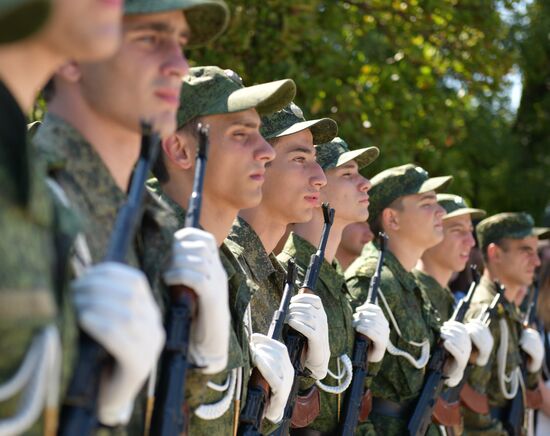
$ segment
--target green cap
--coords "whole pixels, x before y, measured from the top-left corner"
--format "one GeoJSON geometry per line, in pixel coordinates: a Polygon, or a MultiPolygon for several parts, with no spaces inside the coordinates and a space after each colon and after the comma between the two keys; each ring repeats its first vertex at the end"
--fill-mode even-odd
{"type": "Polygon", "coordinates": [[[504,238],[521,239],[531,236],[536,236],[540,239],[550,239],[550,228],[542,227],[535,227],[533,217],[523,211],[518,213],[500,213],[487,218],[480,222],[476,227],[476,231],[481,250],[485,251],[488,245],[499,241],[504,238]]]}
{"type": "Polygon", "coordinates": [[[331,141],[338,134],[338,128],[336,122],[329,118],[306,121],[304,117],[303,112],[295,103],[291,103],[281,110],[271,115],[262,118],[262,125],[261,132],[265,139],[270,139],[290,135],[308,129],[312,132],[314,144],[319,144],[331,141]]]}
{"type": "Polygon", "coordinates": [[[11,43],[29,36],[41,28],[48,18],[50,10],[50,0],[0,0],[0,43],[11,43]]]}
{"type": "Polygon", "coordinates": [[[276,112],[289,103],[294,98],[296,91],[295,83],[291,79],[287,79],[246,87],[243,84],[242,80],[234,71],[213,66],[190,68],[188,75],[184,76],[180,97],[181,104],[177,115],[178,127],[181,127],[194,118],[200,116],[239,112],[248,109],[255,108],[260,115],[276,112]]]}
{"type": "Polygon", "coordinates": [[[385,170],[375,176],[371,180],[372,186],[369,192],[370,199],[369,212],[369,224],[372,225],[385,208],[389,206],[393,201],[400,197],[416,194],[421,194],[430,191],[445,188],[450,182],[453,176],[443,176],[430,178],[428,172],[422,168],[413,164],[407,164],[385,170]]]}
{"type": "Polygon", "coordinates": [[[218,37],[226,28],[229,22],[229,10],[226,4],[223,0],[125,0],[125,14],[150,14],[176,10],[181,10],[185,12],[186,19],[190,27],[191,33],[188,48],[204,45],[218,37]]]}
{"type": "Polygon", "coordinates": [[[379,149],[376,147],[369,147],[350,151],[348,144],[341,137],[335,137],[332,141],[316,145],[316,157],[317,161],[324,171],[340,166],[350,161],[355,160],[360,170],[377,159],[379,155],[379,149]]]}
{"type": "Polygon", "coordinates": [[[440,205],[446,210],[447,214],[443,218],[444,220],[458,216],[465,215],[470,215],[472,219],[480,219],[486,216],[486,211],[480,209],[470,208],[462,197],[452,194],[442,193],[437,195],[437,200],[440,205]]]}

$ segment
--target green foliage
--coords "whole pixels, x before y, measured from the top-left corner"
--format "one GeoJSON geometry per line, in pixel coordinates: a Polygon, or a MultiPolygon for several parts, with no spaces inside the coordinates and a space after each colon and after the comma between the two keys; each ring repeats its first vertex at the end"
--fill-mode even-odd
{"type": "MultiPolygon", "coordinates": [[[[548,40],[534,35],[536,22],[525,30],[521,20],[503,20],[502,11],[515,18],[514,2],[491,0],[369,0],[326,1],[316,0],[270,0],[266,1],[236,0],[232,2],[232,22],[227,34],[210,47],[189,54],[195,64],[214,64],[237,71],[248,85],[288,77],[293,78],[298,86],[297,102],[311,117],[330,116],[338,121],[341,135],[354,148],[377,144],[382,150],[381,158],[366,171],[369,176],[387,167],[415,161],[434,174],[454,174],[455,181],[451,188],[491,212],[526,209],[538,215],[544,206],[543,192],[527,201],[519,190],[541,180],[548,171],[530,157],[531,147],[548,150],[547,135],[535,133],[536,126],[547,127],[548,107],[543,117],[534,107],[523,123],[522,135],[541,136],[539,141],[529,139],[529,146],[520,146],[511,131],[513,118],[505,92],[507,75],[522,53],[522,68],[535,68],[545,76],[538,81],[548,84],[550,69],[548,63],[548,40]],[[520,162],[532,165],[528,176],[517,169],[520,162]],[[528,38],[518,51],[519,37],[528,38]],[[540,47],[534,48],[530,38],[538,39],[540,47]],[[546,57],[543,64],[539,51],[545,49],[546,57]],[[515,185],[515,197],[509,194],[515,185]]],[[[545,105],[550,103],[546,92],[545,105]]]]}

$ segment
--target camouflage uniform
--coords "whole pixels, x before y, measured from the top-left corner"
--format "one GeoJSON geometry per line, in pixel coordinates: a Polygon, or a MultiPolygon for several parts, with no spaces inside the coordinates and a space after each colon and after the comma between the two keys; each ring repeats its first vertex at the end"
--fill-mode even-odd
{"type": "MultiPolygon", "coordinates": [[[[336,260],[331,266],[325,259],[320,270],[316,293],[321,299],[329,321],[329,336],[331,356],[329,363],[329,370],[335,374],[339,373],[339,358],[344,354],[351,356],[354,340],[354,330],[352,324],[352,310],[347,297],[348,293],[342,271],[336,260]]],[[[293,258],[296,264],[299,281],[302,284],[312,254],[318,249],[304,239],[294,233],[291,233],[282,251],[277,257],[283,264],[293,258]]],[[[314,430],[325,432],[335,432],[338,423],[340,409],[343,399],[343,394],[336,395],[320,390],[320,412],[318,418],[308,427],[314,430]]],[[[337,381],[329,376],[321,382],[330,386],[337,386],[337,381]]],[[[310,385],[314,383],[314,379],[305,379],[310,385]]],[[[307,384],[301,388],[308,388],[307,384]]]]}
{"type": "MultiPolygon", "coordinates": [[[[0,106],[2,113],[0,124],[0,179],[3,194],[0,198],[0,226],[3,230],[0,240],[0,332],[0,384],[4,384],[15,375],[20,367],[33,339],[47,327],[55,324],[58,319],[61,296],[58,292],[59,278],[56,274],[62,262],[56,246],[56,212],[52,199],[44,181],[42,168],[32,159],[33,149],[27,141],[26,118],[10,92],[0,81],[0,106]]],[[[18,409],[20,397],[0,402],[0,421],[12,416],[18,409]]],[[[29,435],[42,434],[42,420],[27,431],[29,435]]]]}
{"type": "MultiPolygon", "coordinates": [[[[242,388],[241,407],[245,405],[246,395],[246,388],[251,368],[248,341],[248,333],[245,328],[244,316],[251,298],[252,293],[248,285],[246,276],[239,263],[225,242],[219,249],[220,258],[228,277],[229,299],[232,321],[227,369],[213,376],[205,376],[195,371],[186,382],[186,401],[190,411],[189,432],[194,435],[233,434],[235,410],[234,402],[228,411],[221,417],[215,420],[202,420],[192,412],[202,404],[209,404],[217,402],[223,397],[223,393],[207,388],[208,377],[216,384],[223,384],[232,370],[242,368],[242,388]]],[[[148,181],[148,188],[167,203],[174,212],[178,219],[178,227],[184,227],[186,211],[180,205],[164,194],[157,180],[153,179],[148,181]]]]}
{"type": "MultiPolygon", "coordinates": [[[[427,296],[419,287],[413,274],[405,270],[391,251],[387,251],[382,269],[378,302],[390,323],[390,345],[410,354],[415,360],[422,356],[419,346],[412,345],[412,342],[427,344],[432,348],[438,336],[441,320],[439,315],[427,296]],[[388,312],[389,307],[402,335],[398,334],[388,312]],[[383,304],[383,298],[387,304],[383,304]]],[[[381,363],[380,370],[372,381],[373,408],[368,421],[372,423],[377,434],[401,435],[407,433],[407,426],[412,410],[424,384],[425,365],[418,369],[403,357],[395,354],[388,349],[381,363]],[[386,416],[377,413],[377,398],[396,403],[409,412],[402,411],[401,417],[386,416]]],[[[381,172],[371,180],[373,186],[370,191],[369,222],[371,226],[386,207],[399,197],[435,190],[449,182],[449,177],[430,178],[422,168],[411,165],[405,165],[381,172]]],[[[378,257],[378,252],[375,244],[371,242],[365,246],[361,255],[350,265],[345,274],[348,287],[352,296],[352,306],[357,307],[366,300],[370,282],[374,274],[378,257]]],[[[431,425],[427,434],[438,434],[437,429],[431,425]]],[[[363,434],[368,432],[362,423],[357,429],[363,434]]]]}
{"type": "MultiPolygon", "coordinates": [[[[487,395],[489,404],[493,411],[507,407],[510,401],[505,398],[501,388],[497,355],[500,347],[504,327],[508,332],[507,350],[505,364],[505,374],[509,375],[518,368],[521,360],[519,341],[523,330],[521,313],[515,305],[504,298],[502,304],[503,308],[491,322],[490,327],[491,333],[494,339],[494,346],[486,366],[482,367],[474,366],[468,377],[468,384],[478,393],[487,395]]],[[[488,218],[480,222],[476,228],[481,250],[485,252],[488,245],[493,242],[497,242],[504,238],[522,239],[531,235],[544,239],[550,237],[550,229],[534,227],[534,223],[532,217],[525,213],[501,213],[488,218]]],[[[463,408],[465,434],[506,435],[502,421],[489,415],[477,414],[467,408],[463,408]]],[[[484,276],[473,298],[467,318],[471,319],[477,317],[491,302],[496,293],[496,288],[494,283],[484,276]]],[[[528,389],[536,388],[540,372],[529,373],[524,383],[528,389]]],[[[506,389],[511,389],[511,383],[505,383],[506,389]]],[[[520,381],[518,389],[522,389],[520,381]]],[[[518,377],[522,377],[519,370],[518,377]]]]}
{"type": "Polygon", "coordinates": [[[420,289],[424,292],[429,299],[431,303],[435,308],[443,321],[450,319],[454,310],[455,302],[453,294],[448,287],[443,287],[431,276],[422,271],[415,269],[413,273],[420,289]]]}
{"type": "Polygon", "coordinates": [[[0,44],[9,43],[28,37],[38,31],[44,24],[49,16],[51,0],[2,0],[0,3],[0,44]]]}

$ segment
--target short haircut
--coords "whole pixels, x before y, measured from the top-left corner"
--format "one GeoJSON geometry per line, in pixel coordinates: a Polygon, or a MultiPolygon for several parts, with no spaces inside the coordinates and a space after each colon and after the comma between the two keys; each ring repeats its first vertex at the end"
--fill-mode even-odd
{"type": "Polygon", "coordinates": [[[402,211],[404,207],[403,204],[403,197],[401,196],[392,201],[387,207],[383,209],[380,213],[373,221],[371,225],[371,230],[375,237],[381,232],[384,232],[383,225],[383,213],[386,208],[390,208],[395,210],[402,211]]]}

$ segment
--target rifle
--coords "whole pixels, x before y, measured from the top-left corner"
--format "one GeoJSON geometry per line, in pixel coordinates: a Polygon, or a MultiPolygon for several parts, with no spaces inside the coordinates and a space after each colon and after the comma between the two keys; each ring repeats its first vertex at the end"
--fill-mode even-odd
{"type": "MultiPolygon", "coordinates": [[[[280,426],[271,435],[288,435],[290,427],[292,415],[299,387],[299,375],[307,374],[307,369],[304,369],[302,364],[304,347],[307,343],[306,337],[292,328],[287,328],[285,336],[285,343],[287,347],[290,359],[294,368],[295,374],[292,386],[280,426]]],[[[330,208],[329,203],[323,203],[322,208],[324,219],[324,224],[318,249],[315,254],[311,255],[310,262],[307,269],[304,281],[298,293],[315,293],[316,286],[323,260],[324,260],[324,254],[330,231],[334,218],[334,209],[330,208]]]]}
{"type": "MultiPolygon", "coordinates": [[[[186,375],[189,368],[193,366],[188,356],[191,323],[196,311],[196,296],[193,290],[183,285],[174,285],[169,287],[171,303],[168,312],[166,325],[167,339],[161,362],[157,392],[157,399],[153,412],[151,429],[153,435],[164,436],[178,435],[186,431],[187,423],[183,409],[186,375]]],[[[209,142],[208,138],[209,128],[200,124],[197,128],[199,137],[193,186],[193,191],[188,203],[184,227],[199,228],[203,188],[209,142]]]]}
{"type": "MultiPolygon", "coordinates": [[[[354,434],[359,418],[359,412],[364,392],[365,382],[368,372],[368,352],[371,341],[363,334],[356,331],[352,358],[353,374],[352,382],[346,393],[344,400],[343,413],[343,418],[340,422],[338,433],[344,436],[350,436],[354,434]]],[[[386,247],[386,243],[388,238],[385,233],[380,232],[378,237],[379,239],[379,255],[375,272],[370,283],[366,303],[375,304],[377,299],[386,247]]]]}
{"type": "MultiPolygon", "coordinates": [[[[250,436],[261,435],[260,429],[261,425],[269,399],[270,389],[269,385],[258,369],[254,367],[248,385],[247,398],[245,406],[240,415],[240,420],[238,431],[238,436],[250,436]]],[[[287,272],[285,280],[284,289],[279,308],[274,312],[268,333],[268,337],[277,340],[281,340],[283,335],[283,328],[287,316],[295,282],[296,274],[295,263],[293,259],[290,259],[287,264],[287,272]]]]}
{"type": "MultiPolygon", "coordinates": [[[[504,427],[510,435],[521,435],[523,425],[526,406],[525,401],[525,394],[521,386],[520,386],[515,396],[511,401],[509,407],[509,411],[507,415],[507,419],[504,423],[504,427]]],[[[536,284],[530,289],[528,304],[523,323],[523,328],[526,329],[536,321],[536,307],[539,289],[536,284]]],[[[522,350],[520,350],[521,359],[520,366],[521,376],[523,380],[527,380],[527,365],[528,355],[522,350]]]]}
{"type": "MultiPolygon", "coordinates": [[[[97,412],[97,403],[101,376],[104,370],[113,365],[113,360],[106,350],[87,334],[81,330],[79,337],[79,355],[62,409],[58,432],[59,436],[90,435],[98,425],[97,412]]],[[[151,124],[141,121],[141,128],[142,134],[140,156],[131,179],[127,200],[118,212],[113,229],[105,261],[125,263],[127,255],[143,213],[143,207],[146,191],[145,183],[157,153],[159,144],[159,137],[152,129],[151,124]]]]}
{"type": "MultiPolygon", "coordinates": [[[[425,382],[420,395],[413,414],[409,422],[408,429],[410,435],[421,436],[425,435],[429,425],[432,421],[432,415],[436,402],[442,391],[444,386],[444,378],[443,371],[445,364],[450,357],[449,353],[445,349],[443,345],[443,341],[440,339],[428,363],[427,368],[425,382]]],[[[462,322],[470,305],[476,288],[479,282],[479,275],[475,267],[471,266],[474,277],[467,294],[458,304],[450,320],[462,322]]]]}
{"type": "MultiPolygon", "coordinates": [[[[478,319],[488,327],[497,314],[501,306],[502,300],[504,297],[504,288],[497,280],[495,282],[497,293],[493,298],[489,306],[479,315],[478,319]]],[[[461,406],[458,405],[461,398],[461,392],[465,384],[467,383],[469,375],[474,367],[476,363],[468,363],[461,381],[457,386],[448,389],[445,398],[440,397],[440,400],[449,405],[456,405],[457,409],[461,406]]],[[[443,416],[438,415],[436,420],[439,424],[447,427],[447,432],[448,436],[455,436],[455,430],[452,426],[459,423],[460,417],[451,416],[450,419],[455,419],[455,422],[446,422],[443,416]]],[[[434,410],[434,418],[436,418],[436,414],[434,410]]]]}

